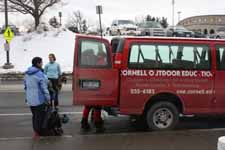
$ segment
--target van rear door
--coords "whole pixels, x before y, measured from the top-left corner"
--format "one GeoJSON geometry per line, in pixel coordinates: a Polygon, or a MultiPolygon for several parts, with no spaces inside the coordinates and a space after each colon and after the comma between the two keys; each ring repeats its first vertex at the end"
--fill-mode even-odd
{"type": "Polygon", "coordinates": [[[76,105],[81,105],[114,106],[117,104],[118,90],[118,82],[119,74],[117,69],[113,69],[112,64],[112,53],[110,44],[107,40],[95,37],[84,36],[79,35],[76,36],[75,53],[74,57],[73,86],[73,103],[76,105]]]}

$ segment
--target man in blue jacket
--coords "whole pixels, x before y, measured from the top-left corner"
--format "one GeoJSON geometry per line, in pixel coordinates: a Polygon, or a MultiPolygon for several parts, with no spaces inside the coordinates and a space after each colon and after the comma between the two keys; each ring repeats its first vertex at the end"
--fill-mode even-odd
{"type": "Polygon", "coordinates": [[[46,104],[48,104],[50,100],[50,97],[48,89],[48,80],[46,76],[44,74],[42,68],[43,62],[42,64],[42,60],[40,57],[36,57],[32,59],[32,67],[29,67],[25,74],[25,78],[24,83],[25,87],[26,99],[27,104],[29,105],[33,116],[32,117],[33,128],[35,133],[34,138],[38,138],[40,136],[45,135],[44,131],[42,128],[42,126],[46,112],[46,104]]]}

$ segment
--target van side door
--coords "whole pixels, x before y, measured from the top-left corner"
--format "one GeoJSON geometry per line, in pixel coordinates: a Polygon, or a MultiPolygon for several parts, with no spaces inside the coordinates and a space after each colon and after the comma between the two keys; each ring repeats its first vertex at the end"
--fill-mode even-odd
{"type": "Polygon", "coordinates": [[[216,103],[216,107],[215,111],[218,113],[225,113],[225,44],[223,45],[217,45],[216,48],[216,65],[215,82],[215,89],[216,103]]]}
{"type": "Polygon", "coordinates": [[[126,47],[128,48],[126,56],[127,65],[128,66],[121,70],[121,75],[120,112],[126,113],[141,114],[149,100],[151,100],[157,96],[163,99],[169,99],[169,95],[178,96],[183,106],[185,114],[204,114],[211,112],[211,104],[214,97],[213,93],[214,87],[214,82],[213,71],[211,68],[211,49],[208,44],[204,43],[178,42],[174,41],[144,40],[142,41],[128,41],[126,47]]]}
{"type": "Polygon", "coordinates": [[[76,105],[88,105],[107,106],[105,105],[111,106],[117,104],[118,90],[118,81],[119,75],[117,69],[113,69],[112,64],[112,54],[110,45],[108,41],[104,39],[94,37],[82,36],[77,35],[76,39],[75,50],[74,60],[73,83],[73,103],[76,105]]]}

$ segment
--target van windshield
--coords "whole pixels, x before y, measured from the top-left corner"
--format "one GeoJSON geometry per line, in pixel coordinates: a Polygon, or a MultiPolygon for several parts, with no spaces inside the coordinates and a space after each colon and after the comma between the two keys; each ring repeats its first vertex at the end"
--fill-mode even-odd
{"type": "Polygon", "coordinates": [[[178,31],[187,31],[187,29],[182,26],[177,26],[176,29],[178,31]]]}
{"type": "Polygon", "coordinates": [[[161,24],[157,22],[149,21],[141,24],[140,23],[140,27],[147,28],[162,28],[161,24]]]}
{"type": "Polygon", "coordinates": [[[118,23],[119,25],[130,24],[134,24],[134,22],[130,20],[119,20],[118,23]]]}

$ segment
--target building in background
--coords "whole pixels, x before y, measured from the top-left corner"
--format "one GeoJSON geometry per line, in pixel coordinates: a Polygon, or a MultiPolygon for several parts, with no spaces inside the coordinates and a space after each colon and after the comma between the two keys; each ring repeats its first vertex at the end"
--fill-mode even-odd
{"type": "Polygon", "coordinates": [[[183,26],[188,29],[196,32],[200,32],[206,35],[213,34],[220,28],[223,27],[225,27],[225,15],[204,15],[200,16],[196,16],[190,17],[182,20],[177,24],[183,26]]]}

